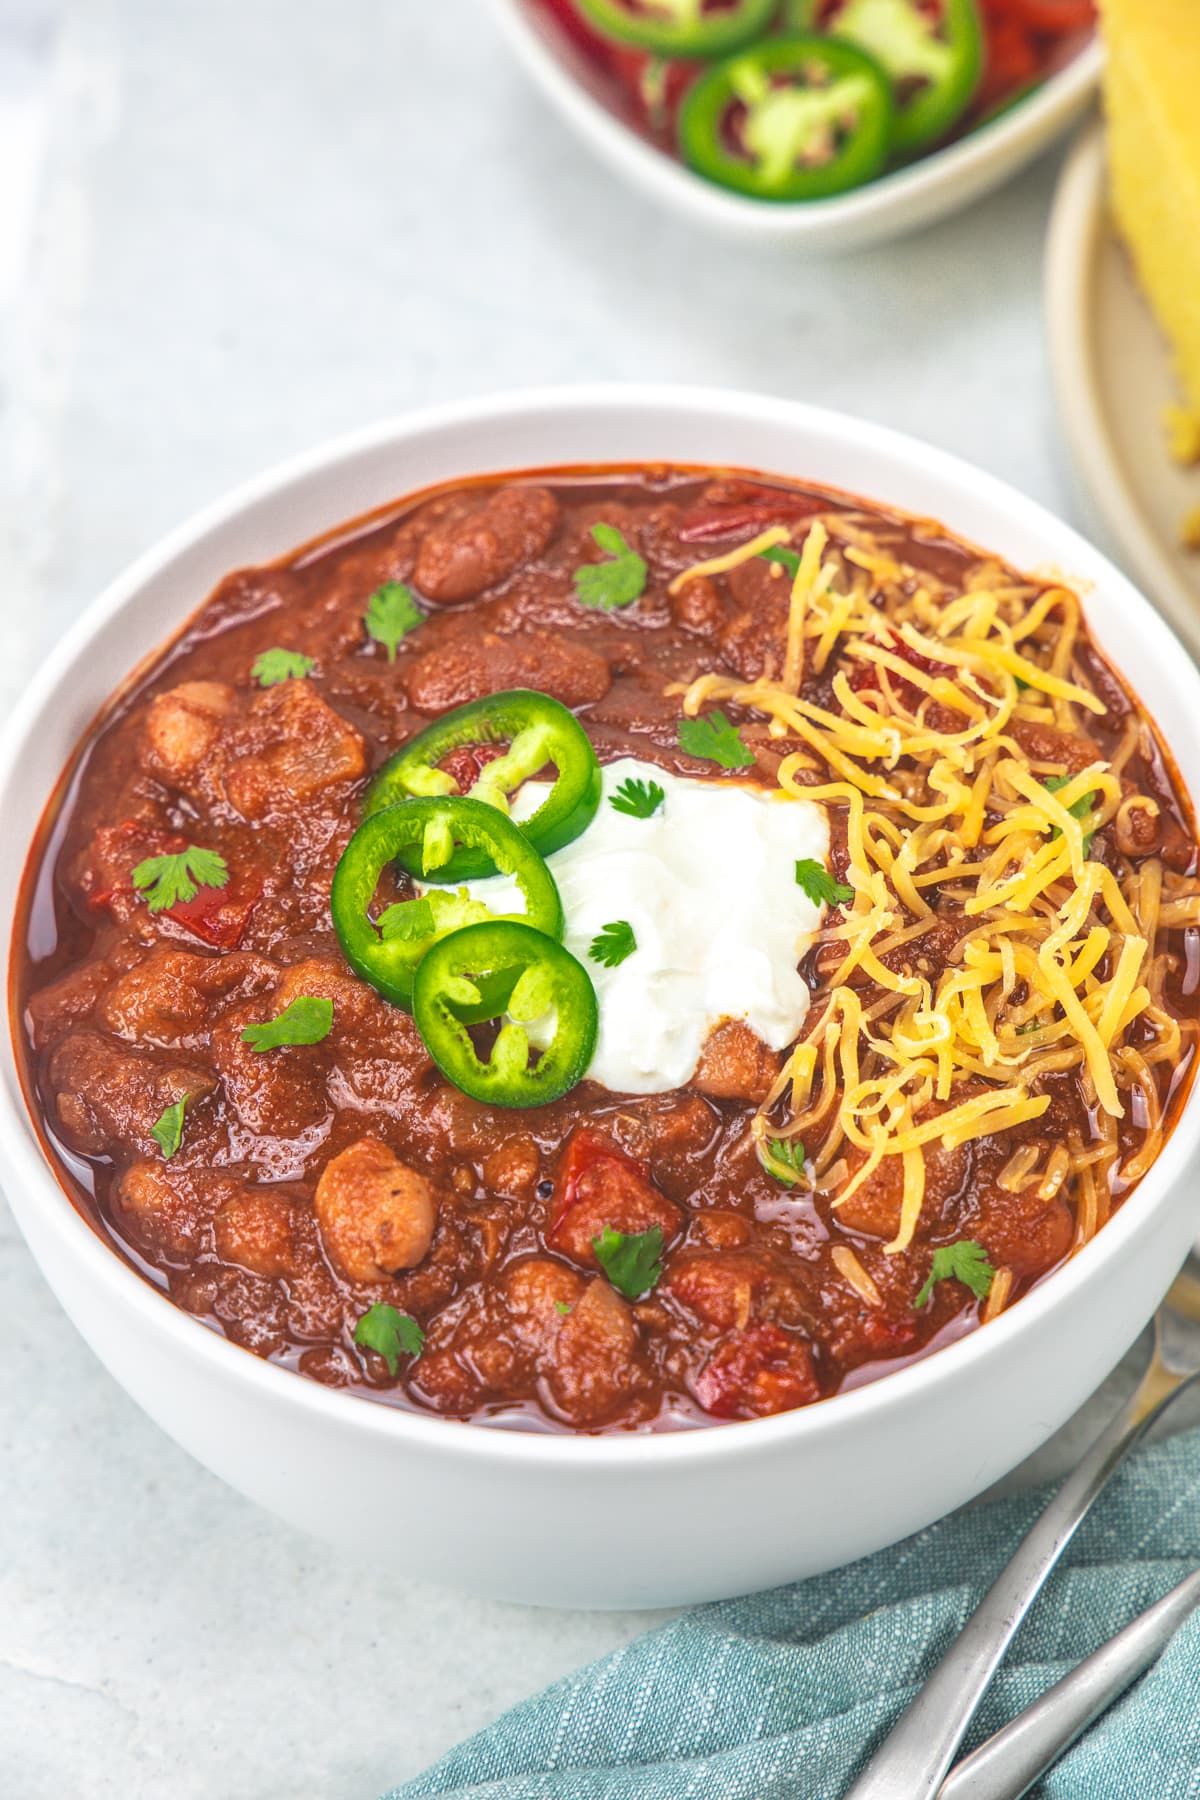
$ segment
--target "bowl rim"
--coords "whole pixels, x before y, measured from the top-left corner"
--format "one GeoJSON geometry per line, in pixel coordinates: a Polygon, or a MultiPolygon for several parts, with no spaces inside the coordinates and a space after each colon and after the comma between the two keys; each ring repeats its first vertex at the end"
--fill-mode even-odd
{"type": "Polygon", "coordinates": [[[943,186],[966,184],[1014,145],[1037,139],[1066,121],[1099,83],[1105,52],[1099,34],[1035,90],[958,141],[846,193],[822,199],[786,202],[766,201],[721,189],[644,139],[585,86],[560,55],[531,14],[528,0],[489,0],[500,31],[527,69],[533,70],[592,145],[647,190],[712,222],[760,232],[765,236],[819,234],[823,228],[854,230],[902,201],[916,205],[943,186]]]}
{"type": "MultiPolygon", "coordinates": [[[[680,1464],[706,1466],[753,1451],[803,1446],[868,1427],[883,1408],[910,1403],[1005,1353],[1018,1336],[1028,1336],[1124,1255],[1179,1179],[1200,1142],[1200,1083],[1192,1090],[1161,1154],[1130,1197],[1089,1244],[1000,1317],[920,1360],[808,1407],[764,1418],[656,1433],[533,1432],[409,1411],[326,1386],[245,1350],[183,1310],[128,1263],[82,1216],[55,1174],[24,1099],[9,1008],[9,1027],[0,1050],[0,1146],[13,1173],[4,1182],[46,1205],[49,1227],[65,1238],[109,1308],[132,1309],[149,1331],[164,1333],[181,1356],[197,1357],[218,1378],[243,1383],[269,1401],[341,1428],[479,1463],[608,1470],[680,1464]]],[[[370,453],[437,433],[574,414],[606,417],[650,411],[794,430],[918,467],[941,492],[934,517],[958,495],[1003,511],[1046,542],[1056,567],[1090,571],[1079,579],[1088,587],[1101,578],[1138,620],[1139,635],[1155,640],[1165,686],[1180,686],[1193,714],[1200,720],[1200,672],[1162,617],[1108,558],[1045,508],[992,474],[903,432],[824,407],[739,390],[655,383],[591,384],[514,390],[417,409],[323,441],[256,474],[187,518],[120,572],[88,606],[30,679],[0,738],[0,816],[19,782],[24,742],[93,640],[113,629],[144,586],[184,553],[258,503],[370,453]]],[[[4,960],[8,991],[17,938],[12,929],[4,960]]]]}

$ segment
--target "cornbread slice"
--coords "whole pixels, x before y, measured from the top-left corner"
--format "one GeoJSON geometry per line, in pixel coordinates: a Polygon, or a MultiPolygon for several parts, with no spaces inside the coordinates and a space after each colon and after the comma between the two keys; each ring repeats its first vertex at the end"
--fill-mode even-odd
{"type": "Polygon", "coordinates": [[[1171,345],[1188,408],[1200,420],[1200,0],[1101,0],[1102,23],[1108,51],[1105,85],[1112,196],[1118,227],[1131,251],[1144,291],[1171,345]]]}

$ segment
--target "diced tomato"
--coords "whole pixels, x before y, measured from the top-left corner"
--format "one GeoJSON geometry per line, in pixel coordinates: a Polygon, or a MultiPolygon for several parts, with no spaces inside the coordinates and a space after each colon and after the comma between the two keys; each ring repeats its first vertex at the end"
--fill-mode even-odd
{"type": "Polygon", "coordinates": [[[239,944],[261,892],[258,882],[249,887],[244,883],[237,889],[200,888],[192,900],[178,903],[158,916],[163,920],[169,920],[211,947],[224,950],[233,949],[239,944]]]}
{"type": "Polygon", "coordinates": [[[583,1127],[573,1134],[559,1167],[552,1221],[544,1237],[548,1246],[586,1266],[596,1266],[592,1242],[607,1226],[629,1236],[660,1226],[666,1242],[676,1235],[683,1221],[678,1208],[652,1183],[646,1166],[629,1157],[608,1139],[583,1127]]]}
{"type": "Polygon", "coordinates": [[[814,1369],[811,1346],[803,1339],[772,1324],[758,1324],[724,1341],[712,1355],[695,1382],[695,1391],[702,1406],[714,1416],[726,1419],[743,1419],[772,1415],[806,1405],[820,1398],[820,1386],[814,1369]]]}
{"type": "Polygon", "coordinates": [[[505,754],[505,745],[481,744],[473,746],[465,746],[450,751],[442,760],[440,768],[455,780],[460,794],[466,794],[478,779],[483,767],[505,754]]]}

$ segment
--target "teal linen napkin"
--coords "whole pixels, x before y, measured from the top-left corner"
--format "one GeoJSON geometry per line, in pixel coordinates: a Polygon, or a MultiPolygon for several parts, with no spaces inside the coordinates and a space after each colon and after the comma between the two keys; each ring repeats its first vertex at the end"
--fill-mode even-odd
{"type": "MultiPolygon", "coordinates": [[[[877,1740],[913,1695],[1044,1502],[1045,1493],[1008,1498],[956,1514],[894,1548],[809,1582],[695,1610],[516,1707],[415,1780],[392,1790],[385,1800],[486,1800],[837,1800],[877,1740]]],[[[1141,1452],[1113,1480],[1024,1626],[985,1704],[972,1743],[1007,1720],[1200,1563],[1200,1431],[1141,1452]]],[[[1091,1730],[1035,1791],[1044,1800],[1195,1800],[1200,1794],[1200,1614],[1181,1631],[1157,1666],[1091,1730]]],[[[797,1529],[803,1529],[802,1494],[797,1504],[797,1529]]]]}

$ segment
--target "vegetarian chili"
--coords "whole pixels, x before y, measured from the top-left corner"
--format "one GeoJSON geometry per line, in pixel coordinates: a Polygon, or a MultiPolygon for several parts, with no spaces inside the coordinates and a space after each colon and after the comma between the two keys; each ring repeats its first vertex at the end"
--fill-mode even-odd
{"type": "Polygon", "coordinates": [[[636,466],[487,478],[418,494],[273,564],[232,573],[89,730],[30,858],[19,917],[16,1016],[28,1096],[62,1183],[96,1231],[175,1304],[251,1352],[382,1403],[542,1430],[665,1430],[754,1417],[825,1399],[973,1331],[1086,1245],[1150,1167],[1188,1090],[1200,1011],[1200,887],[1191,807],[1152,725],[1090,638],[1076,595],[883,507],[770,475],[636,466]]]}

